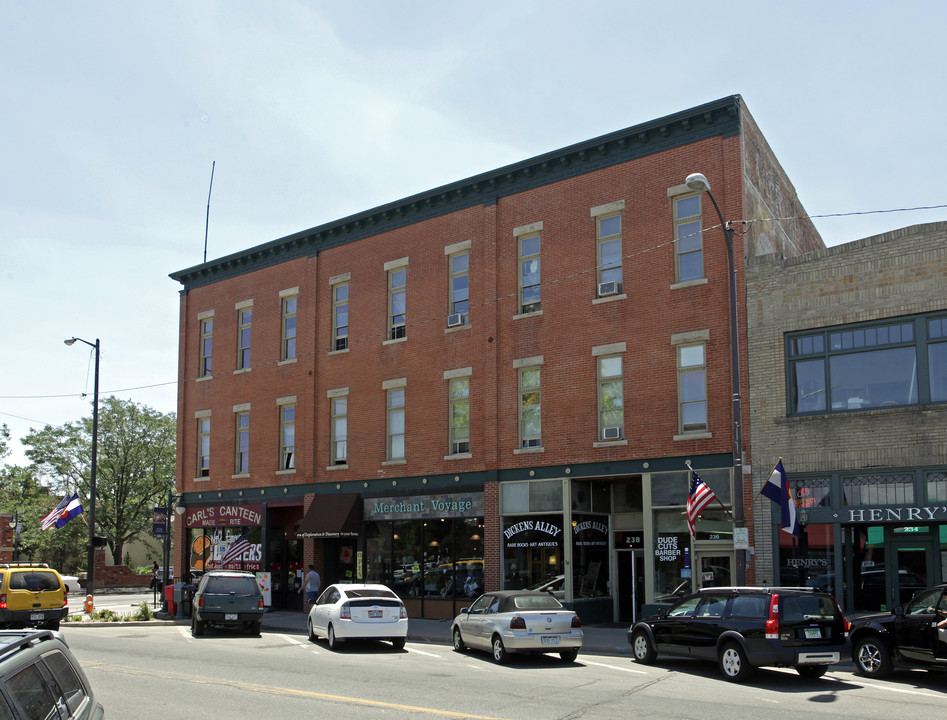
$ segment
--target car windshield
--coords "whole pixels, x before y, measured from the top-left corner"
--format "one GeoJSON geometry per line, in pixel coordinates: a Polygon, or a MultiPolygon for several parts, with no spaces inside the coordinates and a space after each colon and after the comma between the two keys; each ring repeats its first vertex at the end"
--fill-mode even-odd
{"type": "Polygon", "coordinates": [[[59,581],[55,574],[48,572],[24,572],[22,573],[12,573],[10,581],[10,589],[16,589],[38,591],[59,589],[60,585],[59,581]]]}
{"type": "Polygon", "coordinates": [[[517,596],[513,598],[514,606],[519,609],[526,610],[557,610],[563,607],[555,597],[547,595],[539,596],[517,596]]]}
{"type": "Polygon", "coordinates": [[[397,598],[397,595],[392,591],[380,589],[363,589],[353,590],[345,589],[345,595],[349,598],[397,598]]]}
{"type": "Polygon", "coordinates": [[[246,577],[232,577],[220,576],[221,577],[209,577],[203,593],[216,594],[257,594],[259,590],[255,579],[246,577]]]}
{"type": "Polygon", "coordinates": [[[782,620],[789,623],[810,620],[835,620],[838,616],[838,611],[835,601],[828,595],[788,595],[780,597],[780,611],[782,620]]]}

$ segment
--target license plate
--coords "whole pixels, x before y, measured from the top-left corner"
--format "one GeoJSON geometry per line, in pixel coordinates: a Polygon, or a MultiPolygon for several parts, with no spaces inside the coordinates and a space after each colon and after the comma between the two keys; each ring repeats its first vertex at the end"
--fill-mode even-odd
{"type": "Polygon", "coordinates": [[[379,609],[368,609],[368,615],[369,619],[381,619],[383,616],[383,611],[379,609]]]}
{"type": "Polygon", "coordinates": [[[805,628],[804,631],[806,639],[821,639],[821,628],[805,628]]]}
{"type": "Polygon", "coordinates": [[[559,645],[561,639],[557,636],[541,636],[541,642],[543,646],[550,646],[559,645]]]}
{"type": "Polygon", "coordinates": [[[41,620],[45,619],[45,614],[43,613],[31,613],[30,617],[31,621],[41,620]]]}
{"type": "Polygon", "coordinates": [[[238,620],[238,614],[236,613],[225,613],[224,617],[225,621],[234,621],[238,620]]]}

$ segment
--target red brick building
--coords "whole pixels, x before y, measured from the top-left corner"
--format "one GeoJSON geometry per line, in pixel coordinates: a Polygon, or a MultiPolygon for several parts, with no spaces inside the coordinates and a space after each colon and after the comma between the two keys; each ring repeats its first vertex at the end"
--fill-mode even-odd
{"type": "Polygon", "coordinates": [[[683,517],[691,463],[728,509],[734,504],[728,281],[725,239],[711,201],[683,184],[692,171],[707,176],[724,217],[735,222],[740,328],[745,328],[744,256],[759,253],[798,254],[824,246],[740,97],[733,96],[457,182],[171,274],[181,284],[177,483],[186,522],[176,524],[176,565],[196,569],[223,564],[271,573],[274,606],[299,607],[298,583],[303,566],[314,563],[325,581],[383,581],[408,599],[413,616],[450,617],[479,590],[559,581],[563,596],[589,618],[628,620],[644,604],[682,584],[725,583],[752,556],[733,544],[733,522],[720,504],[705,509],[692,540],[683,517]],[[235,538],[245,536],[249,544],[225,557],[235,538]]]}

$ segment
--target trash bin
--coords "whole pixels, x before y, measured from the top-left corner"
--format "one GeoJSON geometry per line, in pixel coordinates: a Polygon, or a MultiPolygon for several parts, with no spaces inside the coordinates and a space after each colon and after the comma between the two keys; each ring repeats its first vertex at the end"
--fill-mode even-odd
{"type": "Polygon", "coordinates": [[[175,592],[175,587],[171,585],[166,585],[164,588],[164,592],[168,616],[174,617],[176,613],[175,592]]]}
{"type": "Polygon", "coordinates": [[[176,617],[176,618],[183,617],[183,609],[184,588],[187,584],[183,582],[176,582],[173,586],[173,595],[175,610],[172,614],[169,607],[169,613],[176,617]]]}
{"type": "Polygon", "coordinates": [[[191,617],[193,598],[196,590],[196,586],[190,584],[186,584],[181,588],[182,592],[182,596],[181,600],[183,616],[187,618],[191,617]]]}

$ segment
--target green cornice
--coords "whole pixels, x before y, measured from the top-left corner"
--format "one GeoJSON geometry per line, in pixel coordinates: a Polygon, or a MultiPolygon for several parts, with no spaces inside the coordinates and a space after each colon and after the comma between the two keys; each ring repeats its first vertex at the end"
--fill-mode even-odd
{"type": "Polygon", "coordinates": [[[494,204],[500,198],[716,136],[729,137],[740,133],[741,98],[735,95],[658,119],[585,141],[312,228],[230,255],[172,273],[170,277],[184,285],[184,291],[302,257],[314,256],[323,250],[469,207],[494,204]]]}
{"type": "MultiPolygon", "coordinates": [[[[569,478],[574,479],[606,479],[657,472],[686,471],[684,456],[643,460],[627,460],[563,465],[537,466],[465,473],[333,482],[325,482],[223,491],[187,492],[183,496],[186,507],[219,504],[301,503],[306,494],[320,494],[359,493],[364,497],[394,496],[482,491],[485,483],[569,478]]],[[[728,453],[689,456],[695,470],[732,467],[732,455],[728,453]]]]}

